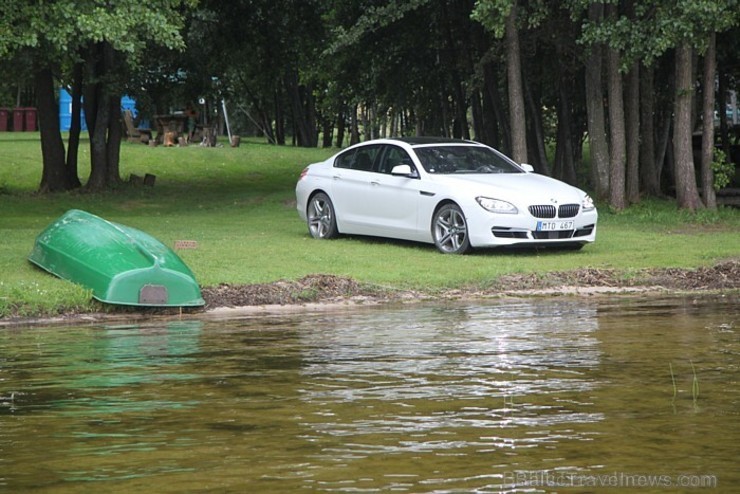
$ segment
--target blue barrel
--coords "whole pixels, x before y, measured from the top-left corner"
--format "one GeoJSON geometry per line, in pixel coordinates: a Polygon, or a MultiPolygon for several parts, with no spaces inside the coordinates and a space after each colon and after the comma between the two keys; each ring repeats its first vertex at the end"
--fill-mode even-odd
{"type": "MultiPolygon", "coordinates": [[[[71,126],[72,108],[72,97],[63,87],[59,91],[59,123],[61,131],[69,131],[71,126]]],[[[87,128],[84,113],[84,109],[81,109],[81,130],[87,130],[87,128]]]]}

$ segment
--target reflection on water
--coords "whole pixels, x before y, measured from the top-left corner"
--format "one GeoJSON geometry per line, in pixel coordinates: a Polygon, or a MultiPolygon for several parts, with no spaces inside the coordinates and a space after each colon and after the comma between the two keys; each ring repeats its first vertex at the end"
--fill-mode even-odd
{"type": "Polygon", "coordinates": [[[740,448],[738,299],[724,298],[613,301],[570,299],[499,301],[361,309],[216,321],[181,321],[148,325],[0,330],[0,492],[99,492],[460,492],[629,492],[677,492],[715,486],[722,492],[740,490],[736,461],[740,448]]]}

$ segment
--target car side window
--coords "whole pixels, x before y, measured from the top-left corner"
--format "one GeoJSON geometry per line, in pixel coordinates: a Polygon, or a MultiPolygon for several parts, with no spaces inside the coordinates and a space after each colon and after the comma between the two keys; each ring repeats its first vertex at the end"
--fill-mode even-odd
{"type": "Polygon", "coordinates": [[[381,145],[371,145],[358,147],[339,155],[335,160],[333,167],[364,171],[373,171],[375,168],[376,161],[381,149],[381,145]]]}
{"type": "Polygon", "coordinates": [[[394,167],[398,165],[405,164],[409,165],[413,171],[415,168],[411,159],[407,152],[402,148],[395,146],[387,146],[380,163],[378,171],[386,174],[390,174],[394,167]]]}
{"type": "Polygon", "coordinates": [[[334,167],[339,168],[345,168],[349,169],[354,161],[356,152],[354,149],[339,155],[335,160],[334,167]]]}
{"type": "Polygon", "coordinates": [[[373,171],[375,163],[379,153],[381,146],[377,145],[372,145],[370,146],[365,146],[358,148],[351,166],[352,170],[369,171],[373,171]]]}

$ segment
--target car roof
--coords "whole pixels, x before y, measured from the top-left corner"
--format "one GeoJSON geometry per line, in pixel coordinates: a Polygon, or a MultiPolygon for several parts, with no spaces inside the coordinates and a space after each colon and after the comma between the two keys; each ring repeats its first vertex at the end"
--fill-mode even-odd
{"type": "Polygon", "coordinates": [[[415,137],[397,137],[389,138],[389,140],[403,142],[412,146],[419,145],[444,144],[478,144],[473,141],[453,138],[418,136],[415,137]]]}

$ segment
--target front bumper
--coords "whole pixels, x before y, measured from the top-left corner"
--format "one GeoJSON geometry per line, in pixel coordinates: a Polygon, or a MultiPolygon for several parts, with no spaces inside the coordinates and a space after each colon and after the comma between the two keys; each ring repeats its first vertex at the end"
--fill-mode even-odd
{"type": "Polygon", "coordinates": [[[475,211],[466,217],[471,247],[490,247],[516,245],[525,245],[556,246],[560,244],[582,244],[595,242],[598,217],[596,210],[581,212],[575,216],[566,218],[554,218],[558,221],[572,221],[572,229],[544,231],[538,229],[538,224],[544,220],[525,213],[510,215],[489,213],[481,208],[477,208],[481,211],[475,211]]]}

